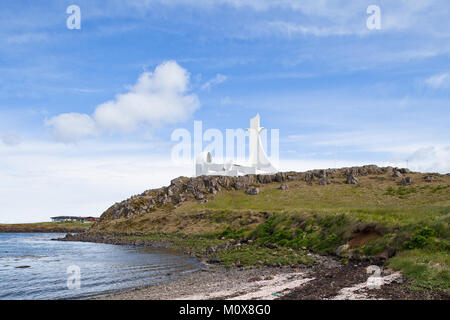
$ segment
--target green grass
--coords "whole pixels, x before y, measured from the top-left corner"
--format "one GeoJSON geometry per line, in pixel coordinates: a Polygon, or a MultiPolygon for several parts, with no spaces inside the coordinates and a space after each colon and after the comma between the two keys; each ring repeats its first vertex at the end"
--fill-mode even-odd
{"type": "Polygon", "coordinates": [[[393,269],[401,270],[403,274],[413,280],[411,288],[417,290],[435,290],[450,291],[450,255],[446,252],[436,252],[419,249],[415,249],[402,252],[390,260],[389,264],[393,269]]]}
{"type": "Polygon", "coordinates": [[[219,246],[224,244],[227,242],[224,240],[218,239],[211,235],[206,234],[204,235],[192,235],[178,234],[156,233],[150,233],[152,234],[138,235],[134,235],[122,236],[120,237],[129,240],[155,241],[158,242],[168,242],[172,244],[174,248],[197,254],[202,257],[204,251],[209,247],[214,246],[219,246]]]}
{"type": "Polygon", "coordinates": [[[152,233],[154,234],[121,236],[122,239],[133,240],[168,242],[172,243],[174,249],[178,249],[195,254],[197,257],[206,259],[217,258],[221,260],[223,265],[231,267],[238,263],[244,267],[253,266],[258,264],[270,266],[278,263],[281,265],[289,265],[310,264],[314,259],[303,250],[295,250],[287,247],[269,248],[256,244],[245,244],[237,246],[232,246],[223,250],[218,250],[214,253],[205,253],[208,248],[213,247],[217,248],[230,242],[230,239],[219,239],[214,235],[189,235],[152,233]]]}
{"type": "Polygon", "coordinates": [[[222,263],[226,266],[231,266],[240,265],[244,267],[248,266],[261,265],[272,266],[277,264],[284,265],[295,265],[308,264],[312,263],[314,259],[306,254],[302,251],[281,247],[282,248],[272,249],[264,247],[252,245],[242,245],[240,246],[234,246],[226,250],[218,252],[217,257],[222,260],[222,263]]]}
{"type": "Polygon", "coordinates": [[[7,232],[11,233],[18,232],[16,233],[25,232],[79,232],[87,230],[92,224],[88,223],[70,222],[57,223],[49,222],[45,222],[41,223],[17,224],[0,224],[0,232],[7,232]]]}
{"type": "Polygon", "coordinates": [[[264,245],[271,244],[298,249],[299,248],[306,247],[319,253],[328,254],[333,252],[341,245],[345,243],[345,235],[348,234],[348,229],[351,225],[346,214],[328,215],[318,214],[314,215],[296,214],[286,215],[288,214],[275,214],[268,219],[249,234],[250,238],[255,240],[255,242],[264,245]]]}
{"type": "Polygon", "coordinates": [[[390,182],[379,183],[369,180],[367,185],[361,186],[344,185],[318,186],[309,186],[301,183],[297,188],[295,183],[289,183],[290,189],[286,191],[278,190],[279,184],[263,185],[259,195],[251,197],[247,196],[241,191],[232,191],[220,194],[212,201],[201,205],[197,203],[196,208],[223,209],[248,209],[272,211],[305,209],[306,210],[333,210],[337,208],[342,210],[383,208],[388,209],[402,208],[425,207],[432,203],[450,205],[449,192],[448,186],[438,186],[431,188],[420,188],[416,186],[406,187],[396,187],[390,182]],[[399,196],[412,195],[404,199],[399,199],[399,196]]]}

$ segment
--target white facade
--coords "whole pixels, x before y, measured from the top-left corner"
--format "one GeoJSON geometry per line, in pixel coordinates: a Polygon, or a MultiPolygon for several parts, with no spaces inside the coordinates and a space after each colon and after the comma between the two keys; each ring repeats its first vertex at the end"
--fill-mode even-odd
{"type": "Polygon", "coordinates": [[[235,176],[251,174],[270,174],[279,172],[277,171],[270,162],[264,150],[261,139],[261,132],[265,129],[260,126],[260,117],[259,114],[250,120],[250,127],[248,130],[250,135],[249,158],[249,162],[241,165],[231,162],[222,164],[214,163],[210,152],[204,152],[198,155],[196,159],[196,176],[209,175],[214,175],[235,176]]]}

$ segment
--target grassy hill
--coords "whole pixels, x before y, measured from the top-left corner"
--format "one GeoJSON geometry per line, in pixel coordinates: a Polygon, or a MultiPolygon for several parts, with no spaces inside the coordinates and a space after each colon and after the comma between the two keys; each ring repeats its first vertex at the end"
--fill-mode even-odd
{"type": "Polygon", "coordinates": [[[227,265],[284,264],[311,263],[313,259],[307,252],[338,255],[344,264],[353,259],[387,264],[415,280],[415,287],[423,289],[449,290],[450,280],[450,175],[413,173],[404,170],[404,175],[392,168],[376,168],[372,170],[346,169],[289,174],[260,183],[265,180],[257,176],[241,188],[239,179],[226,182],[214,190],[210,190],[207,183],[193,190],[194,198],[188,198],[189,185],[198,180],[183,178],[179,185],[173,181],[172,186],[158,191],[147,191],[109,209],[89,232],[94,233],[112,234],[131,241],[168,241],[185,250],[227,265]],[[183,201],[159,201],[160,205],[149,206],[147,200],[154,203],[153,198],[160,198],[163,193],[187,198],[183,201]],[[249,188],[258,188],[259,193],[253,196],[245,192],[249,188]],[[357,178],[355,184],[348,183],[351,175],[357,178]],[[173,195],[171,189],[174,185],[179,194],[173,195]],[[198,196],[198,190],[203,192],[198,196]]]}

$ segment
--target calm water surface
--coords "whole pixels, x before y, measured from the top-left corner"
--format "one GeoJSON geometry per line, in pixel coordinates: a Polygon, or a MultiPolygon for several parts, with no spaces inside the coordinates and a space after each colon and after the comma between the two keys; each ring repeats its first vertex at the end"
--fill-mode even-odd
{"type": "Polygon", "coordinates": [[[199,264],[195,259],[164,249],[156,249],[93,243],[52,241],[51,238],[62,238],[65,234],[56,234],[0,234],[0,299],[80,299],[87,298],[173,279],[185,273],[198,270],[199,264]],[[70,265],[80,269],[80,289],[68,289],[67,283],[72,274],[67,272],[70,265]]]}

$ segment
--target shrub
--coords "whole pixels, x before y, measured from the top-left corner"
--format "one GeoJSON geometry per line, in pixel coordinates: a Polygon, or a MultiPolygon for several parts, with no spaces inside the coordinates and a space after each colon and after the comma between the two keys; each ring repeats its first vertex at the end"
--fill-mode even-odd
{"type": "Polygon", "coordinates": [[[220,235],[219,233],[219,238],[221,238],[223,237],[227,239],[240,239],[244,236],[245,230],[246,229],[242,229],[234,231],[229,227],[227,227],[220,235]]]}
{"type": "Polygon", "coordinates": [[[428,227],[423,227],[413,235],[413,236],[409,241],[405,241],[403,246],[407,249],[422,249],[428,246],[433,243],[435,233],[434,230],[428,227]]]}

